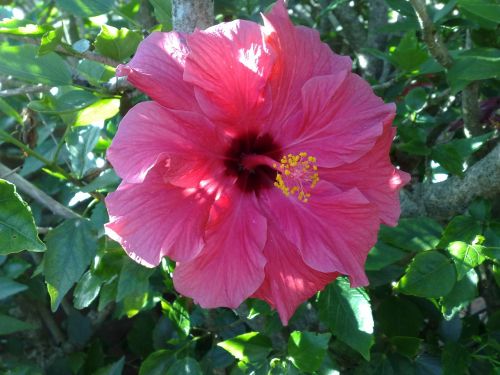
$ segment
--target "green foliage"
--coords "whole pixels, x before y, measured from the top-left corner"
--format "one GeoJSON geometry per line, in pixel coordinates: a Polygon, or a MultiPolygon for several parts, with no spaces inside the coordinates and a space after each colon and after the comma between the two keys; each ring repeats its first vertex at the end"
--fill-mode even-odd
{"type": "MultiPolygon", "coordinates": [[[[118,244],[105,235],[104,224],[109,220],[104,203],[106,194],[115,190],[121,181],[106,161],[106,152],[124,115],[137,103],[148,98],[115,77],[115,65],[128,62],[144,37],[155,31],[172,31],[172,4],[163,0],[5,0],[0,11],[0,273],[0,374],[146,375],[195,374],[317,375],[336,374],[498,374],[500,367],[500,312],[500,202],[496,195],[467,196],[467,191],[492,182],[487,179],[466,179],[498,143],[500,54],[500,7],[497,0],[428,0],[425,7],[434,26],[432,34],[448,51],[452,64],[443,68],[426,41],[411,2],[404,0],[386,0],[387,12],[373,2],[290,0],[288,4],[293,22],[315,28],[334,51],[352,57],[354,71],[368,81],[383,101],[396,103],[397,111],[393,126],[398,129],[391,151],[392,162],[413,177],[405,193],[418,198],[395,227],[381,226],[377,243],[367,256],[366,269],[370,284],[363,288],[351,288],[348,279],[341,276],[297,309],[286,328],[282,326],[275,310],[261,300],[249,299],[237,309],[204,309],[176,292],[171,279],[175,264],[166,258],[153,270],[132,261],[118,244]],[[424,194],[428,187],[446,180],[462,182],[459,209],[434,209],[436,197],[424,194]],[[467,121],[468,109],[463,100],[476,88],[479,127],[473,129],[467,121]],[[21,189],[19,175],[32,185],[21,189]]],[[[259,14],[272,6],[272,0],[215,0],[216,22],[241,18],[259,22],[259,14]]]]}
{"type": "Polygon", "coordinates": [[[0,212],[0,254],[7,254],[19,252],[23,250],[40,251],[45,251],[45,245],[38,237],[34,221],[29,208],[16,191],[15,186],[5,180],[0,180],[0,201],[2,204],[2,209],[0,212]]]}

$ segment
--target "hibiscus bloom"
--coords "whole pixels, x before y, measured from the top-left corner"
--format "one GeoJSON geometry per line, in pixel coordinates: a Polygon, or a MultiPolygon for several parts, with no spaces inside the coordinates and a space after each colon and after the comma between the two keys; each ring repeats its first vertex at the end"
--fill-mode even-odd
{"type": "Polygon", "coordinates": [[[235,308],[249,297],[261,298],[277,310],[285,325],[300,304],[341,274],[349,276],[352,287],[367,285],[364,264],[368,251],[375,244],[380,223],[395,225],[400,212],[398,191],[408,180],[408,175],[394,168],[388,157],[395,131],[391,126],[395,111],[394,104],[385,104],[358,75],[351,73],[351,59],[334,54],[313,29],[293,25],[282,2],[278,2],[270,13],[263,16],[264,24],[238,20],[188,34],[155,32],[143,41],[129,64],[119,66],[117,72],[153,99],[134,106],[122,120],[107,156],[123,183],[105,199],[111,220],[106,226],[107,234],[120,243],[132,258],[145,266],[155,267],[165,255],[177,262],[173,277],[175,288],[205,308],[226,307],[235,308]]]}

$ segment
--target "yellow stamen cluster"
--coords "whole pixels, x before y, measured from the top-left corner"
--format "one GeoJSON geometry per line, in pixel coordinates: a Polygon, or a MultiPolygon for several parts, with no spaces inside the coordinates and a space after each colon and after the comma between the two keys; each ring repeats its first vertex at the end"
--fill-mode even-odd
{"type": "Polygon", "coordinates": [[[273,167],[279,171],[276,176],[275,186],[281,190],[285,196],[296,195],[298,200],[307,203],[311,195],[309,190],[315,187],[319,180],[318,169],[316,163],[316,158],[312,156],[308,156],[307,152],[301,152],[297,155],[289,154],[281,158],[280,165],[274,164],[273,167]]]}

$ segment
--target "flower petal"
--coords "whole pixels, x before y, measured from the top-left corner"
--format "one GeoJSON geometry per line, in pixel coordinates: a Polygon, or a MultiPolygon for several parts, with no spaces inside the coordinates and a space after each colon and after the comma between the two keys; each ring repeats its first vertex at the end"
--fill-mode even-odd
{"type": "Polygon", "coordinates": [[[213,120],[221,121],[231,126],[255,126],[255,119],[270,110],[270,101],[265,100],[264,89],[273,64],[273,57],[264,45],[263,27],[253,22],[237,20],[232,22],[219,24],[203,31],[198,30],[186,37],[191,52],[187,58],[184,74],[185,81],[194,85],[197,99],[203,111],[213,120]]]}
{"type": "Polygon", "coordinates": [[[318,271],[327,273],[336,272],[349,276],[352,286],[368,285],[368,280],[364,272],[364,265],[367,254],[376,241],[379,222],[377,209],[355,188],[343,193],[327,182],[320,181],[311,193],[308,203],[303,203],[293,196],[287,197],[277,189],[270,189],[267,194],[263,195],[261,201],[266,215],[283,233],[288,240],[297,246],[305,263],[310,267],[318,271]]]}
{"type": "Polygon", "coordinates": [[[182,176],[186,179],[199,181],[206,175],[205,171],[217,161],[213,150],[223,150],[222,142],[215,128],[204,116],[191,112],[169,110],[154,102],[142,102],[133,107],[122,120],[117,133],[107,153],[107,157],[113,166],[117,174],[127,182],[132,183],[142,182],[148,172],[159,160],[171,158],[169,162],[172,174],[182,176]]]}
{"type": "Polygon", "coordinates": [[[178,261],[186,261],[195,257],[203,247],[204,243],[203,239],[204,231],[213,199],[201,190],[178,188],[164,181],[161,164],[150,171],[143,183],[135,184],[122,183],[118,190],[108,195],[106,199],[106,204],[111,221],[105,225],[106,233],[113,239],[122,245],[131,258],[144,265],[151,267],[158,265],[164,255],[178,261]]]}
{"type": "Polygon", "coordinates": [[[184,42],[184,36],[176,32],[154,32],[141,42],[133,58],[128,64],[117,66],[117,76],[126,76],[129,82],[165,107],[174,109],[189,110],[198,108],[194,95],[193,86],[183,81],[183,75],[185,60],[188,53],[188,49],[184,42]]]}
{"type": "Polygon", "coordinates": [[[175,269],[173,277],[175,288],[182,294],[192,298],[204,308],[225,307],[235,308],[256,291],[264,279],[265,257],[261,254],[266,241],[267,223],[257,208],[254,196],[235,193],[232,198],[226,197],[219,199],[214,205],[210,214],[210,219],[206,234],[206,244],[198,257],[186,263],[180,262],[175,269]]]}
{"type": "Polygon", "coordinates": [[[265,268],[265,281],[253,296],[264,300],[277,309],[283,324],[286,325],[298,306],[312,296],[318,291],[323,289],[326,285],[337,277],[338,273],[322,273],[311,268],[304,263],[296,246],[286,239],[278,228],[270,225],[268,229],[267,241],[264,251],[264,255],[267,261],[265,268]]]}
{"type": "Polygon", "coordinates": [[[327,180],[343,190],[348,190],[355,187],[373,204],[379,209],[379,216],[383,223],[392,226],[396,225],[400,214],[400,210],[399,191],[405,184],[409,182],[410,176],[406,173],[395,168],[391,163],[389,155],[391,144],[396,131],[394,128],[387,128],[372,149],[362,157],[353,163],[349,164],[344,164],[335,168],[327,169],[321,168],[319,172],[321,178],[327,180]]]}
{"type": "Polygon", "coordinates": [[[386,104],[374,94],[370,86],[360,76],[344,71],[336,74],[312,78],[304,86],[302,90],[302,102],[304,114],[302,126],[298,127],[300,134],[296,135],[293,141],[288,142],[288,148],[286,152],[296,153],[302,151],[308,152],[316,157],[320,166],[332,167],[355,161],[372,149],[377,139],[382,134],[384,127],[391,123],[395,113],[395,106],[391,104],[386,104]]]}
{"type": "Polygon", "coordinates": [[[269,81],[272,94],[273,110],[267,123],[273,134],[280,135],[286,134],[290,121],[301,108],[301,99],[299,93],[305,83],[314,76],[325,75],[344,70],[351,71],[352,63],[349,57],[334,54],[326,44],[321,42],[319,34],[316,30],[300,26],[294,26],[290,20],[286,9],[282,1],[278,1],[271,11],[263,16],[265,28],[276,30],[266,40],[268,45],[277,52],[277,58],[269,81]]]}

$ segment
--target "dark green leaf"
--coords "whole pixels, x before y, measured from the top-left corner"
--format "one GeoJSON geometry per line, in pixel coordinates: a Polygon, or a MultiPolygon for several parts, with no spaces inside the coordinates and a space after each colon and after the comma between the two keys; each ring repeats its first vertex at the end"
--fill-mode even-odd
{"type": "Polygon", "coordinates": [[[401,219],[397,227],[390,227],[382,226],[379,235],[379,239],[386,243],[407,251],[417,252],[434,249],[437,245],[441,236],[442,228],[439,223],[431,219],[422,217],[421,218],[401,219]]]}
{"type": "Polygon", "coordinates": [[[97,36],[95,43],[95,47],[98,52],[103,55],[119,61],[121,61],[131,56],[135,51],[142,38],[141,34],[124,28],[118,29],[108,25],[102,25],[100,33],[97,36]]]}
{"type": "Polygon", "coordinates": [[[401,40],[399,44],[396,48],[392,53],[390,57],[391,61],[397,66],[404,71],[413,72],[411,71],[417,70],[420,65],[428,59],[428,55],[426,51],[421,47],[416,37],[415,32],[407,32],[401,40]]]}
{"type": "Polygon", "coordinates": [[[62,299],[76,281],[78,281],[94,257],[96,253],[97,244],[92,224],[86,220],[67,220],[51,231],[50,231],[46,238],[47,248],[47,252],[44,258],[44,272],[51,300],[51,307],[54,312],[57,309],[62,299]]]}
{"type": "Polygon", "coordinates": [[[34,329],[35,327],[30,324],[6,315],[0,314],[0,335],[6,335],[22,331],[34,329]]]}
{"type": "Polygon", "coordinates": [[[456,93],[464,88],[470,83],[478,80],[491,79],[489,78],[500,79],[500,49],[495,55],[475,56],[462,56],[456,59],[452,66],[448,71],[448,80],[452,89],[452,93],[456,93]]]}
{"type": "Polygon", "coordinates": [[[24,45],[12,46],[6,43],[0,44],[0,73],[6,75],[11,75],[17,79],[38,84],[38,83],[58,85],[66,85],[71,84],[72,80],[71,72],[65,61],[55,53],[51,52],[43,56],[37,56],[38,48],[32,45],[24,45]]]}
{"type": "Polygon", "coordinates": [[[463,374],[467,373],[467,371],[469,360],[469,351],[458,343],[452,342],[448,342],[445,346],[442,355],[443,375],[454,375],[463,374]]]}
{"type": "Polygon", "coordinates": [[[195,359],[188,357],[176,361],[169,369],[165,375],[203,375],[202,371],[198,363],[195,359]]]}
{"type": "Polygon", "coordinates": [[[74,291],[74,298],[73,303],[75,308],[82,309],[88,307],[97,297],[101,288],[102,282],[101,278],[91,273],[91,271],[87,271],[78,282],[74,291]]]}
{"type": "Polygon", "coordinates": [[[368,255],[367,260],[365,266],[366,270],[379,270],[402,259],[409,254],[397,248],[380,241],[371,249],[368,255]]]}
{"type": "Polygon", "coordinates": [[[319,333],[294,331],[290,335],[288,343],[288,354],[292,363],[301,370],[308,372],[312,372],[318,369],[321,365],[325,356],[329,341],[332,335],[328,333],[321,334],[319,333]]]}
{"type": "Polygon", "coordinates": [[[476,297],[478,292],[477,288],[478,280],[478,276],[475,270],[471,269],[461,280],[457,282],[451,292],[442,298],[440,302],[441,306],[441,310],[446,319],[451,319],[462,310],[476,297]]]}
{"type": "Polygon", "coordinates": [[[413,112],[419,112],[425,107],[427,99],[427,95],[426,91],[422,88],[421,87],[417,87],[417,88],[411,90],[407,95],[405,99],[405,103],[408,109],[413,112]]]}
{"type": "Polygon", "coordinates": [[[450,259],[443,255],[437,251],[428,251],[418,254],[409,265],[404,276],[398,281],[397,289],[403,293],[421,297],[434,298],[440,297],[449,293],[455,285],[456,275],[455,269],[450,259]]]}
{"type": "Polygon", "coordinates": [[[166,301],[162,301],[162,308],[170,320],[175,323],[175,325],[178,329],[180,334],[183,336],[189,335],[190,329],[190,318],[189,313],[185,307],[183,301],[182,299],[176,299],[172,305],[166,301]]]}
{"type": "Polygon", "coordinates": [[[469,12],[478,16],[486,19],[496,23],[500,23],[500,5],[497,1],[493,0],[458,0],[458,3],[461,8],[465,9],[469,12]]]}
{"type": "Polygon", "coordinates": [[[340,340],[344,342],[357,351],[367,360],[370,358],[370,349],[373,344],[373,328],[374,324],[372,314],[371,307],[368,296],[361,288],[351,288],[347,279],[343,278],[338,278],[335,282],[329,285],[320,295],[318,303],[320,319],[323,323],[327,325],[333,334],[340,340]]]}
{"type": "Polygon", "coordinates": [[[147,357],[141,365],[139,372],[139,375],[162,375],[166,374],[167,370],[176,362],[176,359],[172,352],[168,350],[160,350],[155,352],[154,352],[147,357]]]}
{"type": "Polygon", "coordinates": [[[129,296],[141,296],[145,294],[149,291],[149,279],[154,271],[153,269],[142,266],[128,258],[125,258],[119,277],[116,301],[120,301],[129,296]]]}
{"type": "Polygon", "coordinates": [[[434,147],[431,154],[431,158],[438,163],[449,172],[463,177],[463,164],[464,160],[452,144],[447,143],[445,144],[441,144],[434,147]]]}
{"type": "Polygon", "coordinates": [[[122,374],[125,363],[125,357],[122,357],[121,359],[111,364],[100,369],[93,374],[94,375],[120,375],[122,374]]]}
{"type": "Polygon", "coordinates": [[[418,307],[413,303],[405,298],[395,297],[391,297],[382,301],[376,312],[377,320],[382,334],[389,336],[398,336],[417,337],[424,323],[424,318],[418,307]]]}
{"type": "Polygon", "coordinates": [[[415,337],[394,336],[390,338],[390,342],[396,349],[400,353],[408,357],[412,358],[416,356],[419,352],[420,346],[423,340],[419,338],[415,337]]]}
{"type": "Polygon", "coordinates": [[[45,245],[39,240],[33,217],[30,208],[17,193],[14,185],[4,180],[0,180],[0,202],[1,206],[0,215],[0,254],[7,254],[19,252],[23,250],[36,251],[45,251],[45,245]]]}
{"type": "Polygon", "coordinates": [[[16,282],[6,277],[0,276],[0,300],[4,299],[8,297],[12,296],[25,290],[28,288],[26,285],[16,282]]]}
{"type": "Polygon", "coordinates": [[[271,341],[265,336],[257,332],[249,332],[219,343],[217,345],[223,348],[236,358],[244,362],[260,364],[265,360],[272,349],[271,341]]]}
{"type": "Polygon", "coordinates": [[[462,241],[467,243],[471,243],[477,235],[482,233],[482,229],[480,223],[471,216],[456,216],[448,224],[438,245],[439,248],[444,248],[452,242],[457,241],[462,241]]]}

